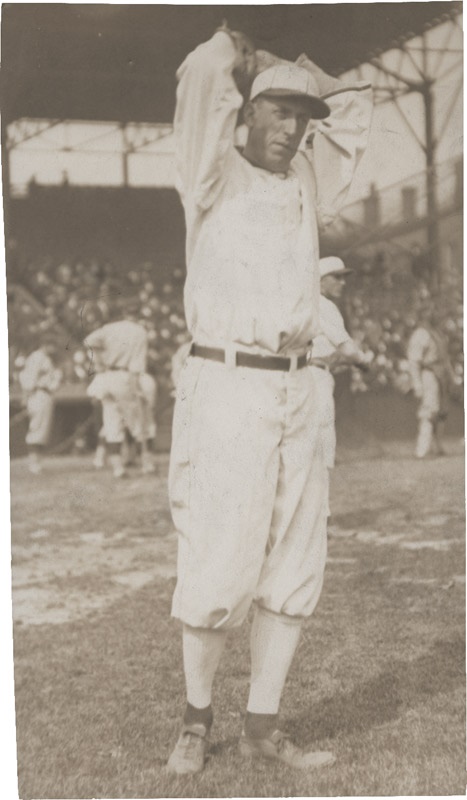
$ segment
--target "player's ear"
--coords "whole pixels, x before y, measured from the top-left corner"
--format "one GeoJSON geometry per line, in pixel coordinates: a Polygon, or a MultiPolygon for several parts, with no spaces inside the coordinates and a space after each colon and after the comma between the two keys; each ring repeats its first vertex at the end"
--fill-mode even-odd
{"type": "Polygon", "coordinates": [[[243,119],[248,128],[250,128],[253,126],[256,113],[256,109],[254,103],[248,101],[244,107],[243,112],[243,119]]]}

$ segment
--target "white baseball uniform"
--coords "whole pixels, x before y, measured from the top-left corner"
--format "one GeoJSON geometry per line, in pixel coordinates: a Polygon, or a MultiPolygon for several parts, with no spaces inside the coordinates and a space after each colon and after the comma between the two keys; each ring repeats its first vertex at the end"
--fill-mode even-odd
{"type": "MultiPolygon", "coordinates": [[[[171,364],[171,377],[172,383],[175,388],[177,387],[180,375],[183,367],[188,357],[192,342],[189,341],[182,344],[176,351],[172,357],[171,364]]],[[[173,392],[174,396],[175,392],[173,392]]]]}
{"type": "Polygon", "coordinates": [[[48,443],[53,414],[54,403],[53,394],[59,387],[62,377],[61,371],[55,367],[50,358],[42,349],[38,349],[29,355],[19,376],[20,385],[26,394],[26,406],[29,417],[29,426],[26,438],[26,444],[44,446],[48,443]]]}
{"type": "MultiPolygon", "coordinates": [[[[321,438],[325,461],[328,468],[334,468],[336,444],[334,390],[335,382],[333,376],[327,367],[321,368],[311,365],[317,391],[317,400],[320,409],[321,429],[321,438]]],[[[321,294],[320,301],[320,331],[313,341],[313,357],[325,359],[332,355],[339,346],[352,339],[345,328],[343,317],[336,304],[321,294]]]]}
{"type": "Polygon", "coordinates": [[[179,378],[174,419],[169,484],[172,515],[179,534],[178,579],[171,613],[191,626],[220,628],[240,625],[253,599],[272,612],[301,617],[312,613],[321,592],[326,553],[326,507],[327,471],[318,444],[319,425],[313,371],[305,369],[283,372],[231,366],[232,352],[241,350],[256,354],[294,356],[303,353],[319,329],[318,222],[329,221],[343,202],[359,157],[366,143],[370,116],[369,86],[345,87],[326,99],[333,112],[314,137],[313,152],[298,152],[286,174],[275,174],[250,164],[234,146],[235,125],[242,100],[232,76],[236,49],[227,33],[219,32],[189,55],[178,71],[177,105],[174,124],[179,191],[184,205],[187,229],[187,279],[185,287],[185,313],[190,334],[197,344],[225,349],[228,364],[189,356],[179,378]]]}
{"type": "Polygon", "coordinates": [[[407,357],[409,361],[414,388],[418,389],[421,398],[417,416],[421,420],[435,420],[439,415],[446,412],[445,391],[444,386],[446,366],[445,362],[447,357],[441,339],[437,333],[428,327],[420,326],[412,333],[407,346],[407,357]]]}
{"type": "Polygon", "coordinates": [[[123,320],[107,324],[91,333],[85,341],[89,351],[96,349],[96,362],[102,370],[94,378],[87,390],[88,395],[102,401],[104,438],[109,443],[120,443],[124,441],[126,427],[136,439],[141,440],[143,427],[142,418],[142,396],[144,392],[139,380],[146,370],[148,342],[147,332],[143,326],[135,322],[123,320]]]}
{"type": "Polygon", "coordinates": [[[449,361],[446,342],[442,336],[429,325],[420,325],[412,334],[407,345],[407,355],[413,386],[420,399],[417,415],[418,421],[418,432],[415,452],[418,457],[425,457],[429,452],[431,447],[433,432],[439,440],[440,433],[440,424],[445,420],[447,413],[448,387],[451,369],[449,361]]]}

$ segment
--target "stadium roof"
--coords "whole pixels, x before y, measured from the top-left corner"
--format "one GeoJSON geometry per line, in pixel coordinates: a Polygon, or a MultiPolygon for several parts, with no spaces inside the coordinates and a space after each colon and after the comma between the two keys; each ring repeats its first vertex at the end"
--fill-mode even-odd
{"type": "Polygon", "coordinates": [[[371,3],[245,6],[110,5],[92,4],[4,4],[2,24],[2,109],[4,122],[24,117],[162,122],[170,122],[173,117],[176,68],[195,45],[209,37],[225,17],[232,28],[241,29],[252,37],[257,47],[270,50],[285,58],[293,59],[304,51],[329,73],[339,74],[365,61],[372,53],[393,47],[398,40],[411,37],[436,24],[448,14],[460,13],[463,5],[458,2],[404,2],[400,3],[371,3]]]}

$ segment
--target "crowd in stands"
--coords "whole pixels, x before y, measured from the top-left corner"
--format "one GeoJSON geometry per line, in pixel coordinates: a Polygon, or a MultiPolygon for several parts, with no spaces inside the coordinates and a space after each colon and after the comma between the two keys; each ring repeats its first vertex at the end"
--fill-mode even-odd
{"type": "Polygon", "coordinates": [[[427,273],[421,276],[408,269],[392,270],[390,261],[379,255],[370,263],[354,259],[355,273],[350,280],[345,300],[345,312],[348,329],[354,339],[366,350],[370,350],[375,357],[369,374],[352,369],[351,386],[352,392],[364,392],[382,387],[391,387],[403,393],[410,391],[411,382],[406,354],[408,339],[419,323],[421,309],[428,303],[434,303],[437,328],[447,339],[449,356],[455,376],[456,385],[453,389],[453,396],[461,400],[464,375],[463,354],[463,296],[461,271],[442,278],[442,289],[434,295],[431,287],[431,282],[427,273]]]}
{"type": "Polygon", "coordinates": [[[157,377],[159,388],[170,392],[171,357],[175,351],[188,338],[183,311],[183,291],[184,271],[179,267],[159,271],[152,262],[144,262],[123,274],[110,262],[100,263],[96,260],[54,263],[52,258],[44,258],[34,263],[29,270],[22,272],[22,287],[28,291],[26,296],[20,295],[10,312],[10,348],[14,382],[28,352],[34,348],[39,333],[50,331],[56,332],[65,383],[88,382],[92,367],[85,343],[86,335],[92,330],[114,319],[123,301],[129,297],[138,297],[140,302],[140,319],[149,332],[149,371],[157,377]],[[33,300],[39,301],[43,313],[33,300]]]}
{"type": "MultiPolygon", "coordinates": [[[[56,260],[51,255],[31,260],[20,272],[23,293],[18,292],[9,314],[9,325],[11,377],[14,385],[25,357],[36,345],[38,335],[45,331],[56,331],[65,383],[88,383],[90,370],[89,357],[84,342],[89,331],[111,320],[123,299],[129,296],[139,296],[141,322],[147,327],[149,335],[149,371],[156,377],[160,391],[168,397],[171,391],[171,358],[178,347],[188,339],[183,310],[184,269],[179,266],[160,267],[151,261],[145,261],[124,272],[109,260],[56,260]]],[[[410,391],[410,382],[406,357],[406,343],[417,322],[417,311],[429,296],[428,285],[422,281],[407,283],[406,276],[398,286],[397,279],[385,284],[384,269],[378,276],[356,268],[354,277],[350,279],[343,309],[349,331],[362,347],[373,352],[374,360],[369,374],[352,369],[351,390],[358,392],[392,387],[404,392],[410,391]]],[[[462,290],[459,285],[451,285],[443,290],[443,302],[439,304],[440,327],[449,340],[450,355],[460,393],[463,380],[463,325],[462,290]]],[[[17,285],[18,274],[9,274],[9,287],[17,285]]]]}

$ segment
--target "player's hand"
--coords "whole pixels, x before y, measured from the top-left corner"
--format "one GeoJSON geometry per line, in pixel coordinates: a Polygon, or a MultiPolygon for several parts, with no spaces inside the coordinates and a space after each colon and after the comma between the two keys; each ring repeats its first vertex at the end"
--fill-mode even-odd
{"type": "Polygon", "coordinates": [[[241,32],[232,30],[228,26],[225,19],[222,25],[218,30],[224,32],[229,35],[236,49],[236,55],[232,73],[238,89],[245,99],[248,98],[252,82],[256,74],[256,52],[253,44],[250,38],[241,32]]]}

